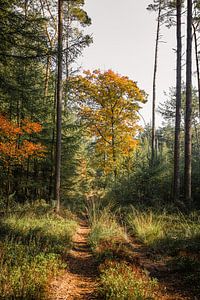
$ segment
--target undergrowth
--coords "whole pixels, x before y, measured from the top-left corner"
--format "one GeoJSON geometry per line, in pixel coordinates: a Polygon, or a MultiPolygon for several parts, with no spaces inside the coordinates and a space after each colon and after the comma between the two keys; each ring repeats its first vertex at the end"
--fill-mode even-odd
{"type": "Polygon", "coordinates": [[[156,292],[157,280],[148,278],[145,274],[141,274],[141,272],[124,262],[117,262],[109,261],[108,263],[104,264],[100,278],[100,293],[105,299],[122,300],[139,300],[152,299],[156,299],[156,292]]]}
{"type": "Polygon", "coordinates": [[[183,249],[191,250],[196,252],[200,250],[200,217],[198,212],[194,212],[189,215],[185,215],[179,212],[173,214],[165,211],[161,212],[155,212],[151,210],[145,211],[139,211],[132,207],[132,211],[127,215],[127,223],[131,231],[140,241],[154,249],[160,251],[164,251],[165,253],[172,254],[183,249]]]}
{"type": "Polygon", "coordinates": [[[135,266],[136,260],[130,248],[125,230],[118,222],[117,214],[113,213],[109,206],[101,210],[98,208],[96,211],[94,204],[89,212],[89,219],[91,226],[91,231],[89,237],[89,242],[96,257],[97,257],[100,264],[100,280],[99,295],[105,299],[136,300],[155,299],[155,291],[156,281],[155,279],[151,279],[135,266]]]}
{"type": "Polygon", "coordinates": [[[1,268],[0,279],[0,294],[3,299],[13,299],[17,298],[24,299],[42,299],[46,290],[48,280],[53,276],[57,274],[58,270],[62,269],[66,267],[62,260],[62,256],[69,250],[72,244],[72,237],[75,232],[77,225],[75,220],[61,217],[54,214],[43,204],[39,207],[28,210],[21,215],[17,214],[3,218],[0,223],[0,264],[1,268]]]}

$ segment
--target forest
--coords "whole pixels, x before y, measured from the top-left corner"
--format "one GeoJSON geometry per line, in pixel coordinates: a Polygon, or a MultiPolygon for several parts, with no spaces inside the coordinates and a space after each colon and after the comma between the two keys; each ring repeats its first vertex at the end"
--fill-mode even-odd
{"type": "Polygon", "coordinates": [[[200,0],[149,0],[148,13],[155,16],[154,57],[152,64],[152,95],[148,95],[136,79],[111,69],[104,70],[100,64],[98,69],[85,70],[80,67],[79,60],[85,49],[95,43],[95,35],[88,34],[88,29],[93,22],[85,8],[85,0],[0,0],[0,299],[56,299],[163,300],[200,300],[200,42],[200,0]],[[159,52],[162,40],[162,27],[172,30],[176,38],[175,65],[176,80],[169,90],[162,105],[158,102],[159,52]],[[151,102],[151,122],[144,120],[142,108],[151,102]],[[162,125],[158,124],[158,115],[162,117],[162,125]]]}

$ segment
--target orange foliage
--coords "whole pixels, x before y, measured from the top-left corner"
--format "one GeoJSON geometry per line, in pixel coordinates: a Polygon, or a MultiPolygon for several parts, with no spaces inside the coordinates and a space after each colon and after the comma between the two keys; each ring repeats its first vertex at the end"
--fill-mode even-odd
{"type": "Polygon", "coordinates": [[[1,134],[6,135],[9,137],[11,137],[22,134],[22,133],[21,129],[14,124],[13,124],[9,121],[2,115],[0,115],[0,130],[1,134]]]}
{"type": "Polygon", "coordinates": [[[104,159],[105,170],[109,170],[109,164],[110,166],[110,170],[118,164],[119,164],[122,159],[130,155],[137,146],[136,136],[140,128],[137,123],[139,119],[138,111],[140,108],[140,103],[146,103],[146,96],[145,92],[139,89],[136,82],[132,81],[126,76],[122,76],[110,70],[103,72],[99,70],[94,71],[85,71],[83,76],[78,76],[74,78],[73,86],[76,99],[79,98],[80,115],[86,122],[90,131],[90,134],[95,137],[96,145],[96,149],[99,154],[103,154],[106,159],[106,164],[104,159]]]}
{"type": "Polygon", "coordinates": [[[22,127],[23,131],[24,131],[29,134],[33,133],[37,133],[41,132],[42,128],[42,126],[38,123],[34,122],[30,122],[28,119],[24,119],[26,120],[23,120],[23,125],[22,127]]]}
{"type": "Polygon", "coordinates": [[[31,122],[27,120],[24,120],[21,127],[19,127],[14,123],[8,120],[2,115],[0,115],[0,159],[6,164],[11,160],[20,163],[26,159],[30,157],[43,157],[45,154],[45,147],[39,143],[35,143],[27,140],[27,135],[34,133],[38,133],[43,129],[39,123],[31,122]]]}

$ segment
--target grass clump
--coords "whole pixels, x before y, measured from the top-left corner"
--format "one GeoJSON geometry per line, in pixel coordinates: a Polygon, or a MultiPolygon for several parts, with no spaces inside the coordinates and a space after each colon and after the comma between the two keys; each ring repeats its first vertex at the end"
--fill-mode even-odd
{"type": "Polygon", "coordinates": [[[126,240],[126,235],[124,230],[118,223],[116,219],[116,216],[110,212],[108,208],[104,208],[101,212],[98,213],[98,218],[96,215],[95,218],[91,223],[91,231],[89,237],[89,243],[94,251],[96,251],[101,244],[106,242],[108,241],[114,244],[116,242],[122,241],[126,240]]]}
{"type": "Polygon", "coordinates": [[[144,243],[148,245],[149,245],[153,244],[156,240],[161,239],[165,236],[164,225],[164,219],[161,217],[155,214],[151,211],[145,212],[140,212],[136,210],[134,210],[130,213],[129,213],[127,218],[128,224],[131,229],[132,232],[144,243]]]}
{"type": "Polygon", "coordinates": [[[45,209],[45,214],[39,214],[39,216],[33,213],[23,214],[22,216],[16,215],[3,218],[0,223],[0,264],[1,268],[0,279],[0,295],[5,299],[13,299],[17,298],[24,299],[42,299],[46,290],[48,281],[52,276],[56,275],[58,271],[66,267],[62,260],[62,258],[72,245],[72,237],[76,231],[77,225],[76,221],[62,218],[51,213],[46,213],[46,207],[45,209]]]}
{"type": "Polygon", "coordinates": [[[134,269],[126,263],[122,262],[118,263],[119,262],[113,262],[109,261],[109,263],[103,265],[103,269],[101,270],[100,283],[100,293],[105,299],[109,299],[118,300],[116,299],[125,300],[139,300],[152,299],[156,299],[156,291],[157,281],[154,279],[150,279],[136,269],[134,269]]]}
{"type": "Polygon", "coordinates": [[[183,249],[200,250],[200,217],[196,212],[186,216],[179,212],[175,214],[170,214],[165,211],[161,212],[147,211],[140,211],[133,208],[131,212],[127,215],[127,222],[130,229],[133,234],[141,241],[148,246],[161,251],[168,251],[169,253],[183,249]]]}

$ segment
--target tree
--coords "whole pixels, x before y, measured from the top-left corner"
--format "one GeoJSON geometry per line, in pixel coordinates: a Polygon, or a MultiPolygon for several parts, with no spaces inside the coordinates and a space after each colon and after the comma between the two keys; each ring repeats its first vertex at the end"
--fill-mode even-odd
{"type": "Polygon", "coordinates": [[[6,193],[6,206],[8,209],[9,203],[9,196],[13,190],[11,186],[11,182],[13,173],[17,166],[21,165],[29,159],[37,158],[41,158],[45,156],[45,147],[41,143],[37,143],[30,140],[33,139],[33,134],[37,134],[41,132],[42,128],[40,124],[35,122],[31,122],[28,120],[22,120],[20,127],[16,124],[10,121],[4,116],[0,114],[0,164],[2,164],[4,172],[6,173],[6,186],[7,184],[6,193]]]}
{"type": "Polygon", "coordinates": [[[199,61],[198,40],[198,36],[200,20],[199,9],[200,11],[200,5],[199,1],[195,1],[197,2],[194,2],[194,14],[192,26],[193,26],[194,41],[195,51],[196,68],[197,76],[198,93],[199,101],[199,119],[200,117],[200,76],[199,61]]]}
{"type": "Polygon", "coordinates": [[[154,64],[153,79],[153,89],[152,108],[152,142],[151,151],[152,149],[151,163],[154,164],[155,156],[155,133],[156,129],[155,124],[155,118],[156,100],[156,77],[157,73],[158,55],[158,47],[160,36],[160,25],[161,19],[160,21],[161,16],[162,6],[162,2],[163,1],[159,0],[158,6],[158,10],[157,27],[156,37],[155,52],[154,64]]]}
{"type": "Polygon", "coordinates": [[[82,119],[86,121],[90,134],[94,137],[96,146],[96,151],[102,155],[102,163],[101,168],[106,172],[113,172],[115,181],[116,179],[120,163],[123,157],[127,157],[136,146],[137,144],[136,135],[139,129],[137,122],[139,118],[137,112],[140,108],[139,103],[144,103],[146,99],[144,91],[140,90],[135,82],[110,70],[103,72],[96,70],[92,72],[86,71],[83,76],[78,76],[72,79],[74,99],[79,98],[80,115],[82,119]]]}
{"type": "Polygon", "coordinates": [[[62,76],[63,68],[62,70],[63,50],[63,0],[59,0],[58,3],[58,52],[57,65],[58,63],[57,72],[57,109],[56,136],[56,149],[55,170],[55,199],[57,204],[56,209],[58,213],[60,209],[60,191],[61,169],[61,148],[62,126],[62,76]]]}
{"type": "Polygon", "coordinates": [[[188,202],[192,201],[191,200],[191,177],[192,147],[192,0],[187,0],[187,44],[186,67],[186,97],[185,120],[185,167],[184,171],[185,191],[185,200],[188,202]]]}
{"type": "Polygon", "coordinates": [[[176,107],[175,128],[175,133],[174,154],[174,167],[173,188],[173,197],[175,201],[179,198],[180,190],[180,137],[181,115],[181,83],[182,79],[181,75],[182,71],[181,60],[182,62],[182,48],[181,27],[181,22],[182,0],[177,0],[176,3],[176,15],[177,23],[176,28],[177,50],[176,74],[176,107]]]}

